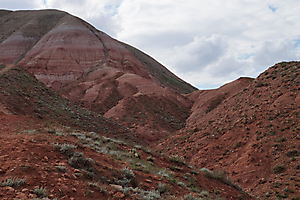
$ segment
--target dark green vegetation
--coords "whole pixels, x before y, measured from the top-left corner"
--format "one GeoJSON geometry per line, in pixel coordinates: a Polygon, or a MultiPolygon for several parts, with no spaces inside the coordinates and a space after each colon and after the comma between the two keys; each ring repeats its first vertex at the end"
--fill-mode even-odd
{"type": "Polygon", "coordinates": [[[135,99],[131,99],[125,103],[125,107],[127,111],[127,115],[124,116],[122,120],[128,123],[129,127],[133,124],[140,124],[144,126],[147,125],[151,128],[155,128],[160,127],[166,128],[168,130],[174,130],[172,131],[178,130],[184,127],[184,125],[189,113],[189,108],[184,106],[177,106],[179,105],[167,99],[154,96],[153,97],[145,95],[140,95],[135,99]],[[149,119],[151,121],[149,124],[149,119]]]}
{"type": "MultiPolygon", "coordinates": [[[[76,127],[83,130],[101,133],[112,136],[122,135],[129,131],[123,126],[118,125],[117,123],[94,112],[86,109],[80,105],[75,105],[66,99],[61,97],[60,95],[50,90],[42,83],[38,81],[24,70],[19,67],[16,67],[0,76],[0,100],[11,114],[32,115],[40,119],[52,122],[59,122],[65,125],[76,127]]],[[[126,134],[128,140],[130,138],[130,134],[126,134]]]]}
{"type": "MultiPolygon", "coordinates": [[[[137,199],[181,199],[173,195],[175,191],[179,189],[190,196],[185,194],[184,199],[188,199],[192,196],[199,199],[203,198],[208,200],[213,199],[222,199],[222,192],[218,190],[211,192],[201,187],[204,179],[214,179],[239,190],[241,199],[250,197],[239,189],[240,188],[229,180],[224,173],[214,172],[209,172],[210,176],[205,171],[194,169],[191,165],[186,163],[182,158],[174,157],[169,157],[155,153],[150,150],[138,145],[133,145],[123,141],[104,137],[92,132],[87,133],[73,130],[72,132],[61,129],[56,130],[53,127],[54,133],[66,138],[72,136],[78,139],[78,146],[66,143],[62,144],[57,143],[52,146],[68,158],[68,162],[71,167],[79,169],[76,175],[78,178],[88,180],[88,185],[91,190],[97,188],[106,196],[108,191],[102,186],[112,184],[118,186],[118,190],[123,193],[126,197],[137,197],[137,199]],[[80,151],[83,147],[95,150],[100,154],[106,155],[111,160],[122,165],[113,169],[102,166],[104,163],[97,162],[92,158],[86,158],[80,151]],[[145,176],[149,178],[155,177],[147,182],[155,185],[155,189],[150,190],[144,183],[145,176]],[[74,157],[80,157],[80,159],[74,159],[74,157]],[[101,165],[102,169],[98,169],[101,165]]],[[[88,190],[87,195],[91,194],[88,190]]]]}

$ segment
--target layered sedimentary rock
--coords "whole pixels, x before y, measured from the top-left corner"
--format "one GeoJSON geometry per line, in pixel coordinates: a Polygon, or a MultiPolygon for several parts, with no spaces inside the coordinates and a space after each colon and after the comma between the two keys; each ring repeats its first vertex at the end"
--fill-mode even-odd
{"type": "Polygon", "coordinates": [[[74,102],[82,103],[88,108],[98,112],[119,122],[136,129],[146,138],[148,133],[154,133],[148,140],[155,140],[170,132],[183,127],[192,102],[181,94],[197,90],[195,88],[181,80],[152,58],[127,44],[121,43],[82,20],[64,12],[53,10],[43,10],[41,11],[19,11],[15,12],[5,11],[0,12],[1,35],[0,46],[0,64],[17,64],[22,66],[48,87],[74,102]],[[153,108],[147,108],[154,105],[159,105],[159,110],[153,112],[153,108]],[[157,123],[151,127],[145,125],[150,121],[157,123]],[[142,105],[142,101],[150,101],[149,105],[142,105]],[[140,110],[133,111],[135,106],[141,106],[140,110]],[[172,105],[169,109],[165,109],[166,105],[172,105]]]}

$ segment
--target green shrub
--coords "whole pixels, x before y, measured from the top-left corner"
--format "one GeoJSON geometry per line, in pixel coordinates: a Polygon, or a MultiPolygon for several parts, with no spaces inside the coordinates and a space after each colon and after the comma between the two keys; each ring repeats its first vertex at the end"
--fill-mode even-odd
{"type": "Polygon", "coordinates": [[[25,184],[25,179],[20,179],[9,177],[11,178],[9,178],[2,182],[0,182],[0,186],[5,187],[5,186],[16,187],[20,186],[25,184]]]}
{"type": "Polygon", "coordinates": [[[35,188],[33,191],[33,193],[37,195],[39,197],[47,197],[48,193],[48,190],[45,188],[41,187],[39,188],[35,188]]]}
{"type": "Polygon", "coordinates": [[[122,174],[123,172],[124,177],[131,179],[136,177],[135,176],[133,172],[130,168],[126,167],[125,167],[121,169],[122,174]]]}
{"type": "Polygon", "coordinates": [[[172,156],[174,157],[170,157],[169,160],[172,162],[176,163],[180,163],[184,164],[185,162],[183,158],[178,156],[172,156]]]}
{"type": "Polygon", "coordinates": [[[88,186],[91,187],[95,188],[95,189],[104,194],[107,194],[108,192],[104,187],[100,186],[99,186],[97,182],[91,183],[92,182],[88,182],[88,186]]]}
{"type": "Polygon", "coordinates": [[[278,139],[277,142],[282,142],[286,141],[286,138],[284,137],[282,137],[278,139]]]}
{"type": "Polygon", "coordinates": [[[204,169],[205,176],[211,178],[218,180],[222,182],[239,190],[242,190],[242,188],[236,184],[235,184],[228,178],[227,177],[226,173],[222,171],[212,171],[214,172],[206,171],[204,169]]]}
{"type": "Polygon", "coordinates": [[[158,186],[158,191],[161,193],[165,193],[169,191],[170,190],[170,186],[166,184],[159,183],[158,186]]]}
{"type": "Polygon", "coordinates": [[[300,155],[300,151],[296,150],[290,150],[292,151],[288,151],[286,154],[288,157],[292,157],[300,155]]]}
{"type": "Polygon", "coordinates": [[[147,157],[147,161],[154,162],[154,158],[152,156],[148,156],[150,157],[147,157]]]}
{"type": "Polygon", "coordinates": [[[96,175],[94,172],[85,170],[86,169],[81,169],[81,173],[83,177],[93,179],[96,175]]]}
{"type": "MultiPolygon", "coordinates": [[[[189,195],[185,195],[184,198],[186,200],[201,200],[201,198],[198,198],[191,194],[187,194],[189,195]]],[[[182,198],[182,200],[183,200],[183,199],[182,198]]]]}
{"type": "Polygon", "coordinates": [[[62,172],[66,172],[67,170],[67,168],[66,167],[62,165],[57,165],[59,166],[55,166],[56,168],[62,172]]]}
{"type": "Polygon", "coordinates": [[[186,188],[186,184],[183,182],[179,182],[181,181],[177,182],[177,185],[181,187],[186,188]]]}
{"type": "Polygon", "coordinates": [[[69,165],[72,167],[79,169],[87,169],[91,171],[92,171],[94,163],[96,163],[92,160],[94,159],[89,158],[85,158],[83,153],[76,152],[72,155],[73,156],[69,158],[69,165]]]}
{"type": "Polygon", "coordinates": [[[283,173],[286,169],[287,168],[283,165],[276,165],[276,166],[272,168],[272,172],[276,174],[283,173]]]}
{"type": "Polygon", "coordinates": [[[191,174],[198,175],[199,173],[197,171],[193,170],[191,170],[191,174]]]}
{"type": "Polygon", "coordinates": [[[226,173],[222,171],[215,171],[211,172],[207,171],[205,172],[205,176],[211,178],[219,180],[222,180],[227,179],[226,173]]]}
{"type": "Polygon", "coordinates": [[[125,167],[120,170],[120,171],[122,174],[122,178],[119,178],[119,180],[116,180],[116,183],[122,185],[124,187],[128,187],[130,185],[134,187],[137,187],[138,185],[137,178],[136,180],[135,175],[131,169],[127,167],[125,167]]]}
{"type": "Polygon", "coordinates": [[[161,197],[159,191],[151,190],[153,191],[141,191],[140,195],[142,199],[147,200],[157,199],[161,199],[161,197]]]}
{"type": "Polygon", "coordinates": [[[74,149],[78,148],[77,147],[77,146],[70,144],[65,143],[63,144],[59,144],[57,143],[52,146],[56,149],[57,149],[63,154],[69,157],[73,155],[74,153],[74,149]]]}
{"type": "Polygon", "coordinates": [[[158,172],[157,174],[164,177],[169,178],[171,174],[169,174],[171,173],[166,170],[168,169],[163,169],[159,171],[158,172]]]}

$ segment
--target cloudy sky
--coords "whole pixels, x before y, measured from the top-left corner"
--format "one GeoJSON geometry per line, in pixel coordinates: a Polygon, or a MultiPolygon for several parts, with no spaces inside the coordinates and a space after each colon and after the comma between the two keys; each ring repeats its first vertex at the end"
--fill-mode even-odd
{"type": "Polygon", "coordinates": [[[243,76],[256,77],[267,68],[280,61],[299,60],[300,52],[300,0],[225,0],[143,0],[1,0],[0,8],[13,10],[26,9],[38,9],[53,8],[66,11],[87,21],[99,29],[107,33],[113,37],[136,47],[150,55],[160,62],[177,75],[200,89],[214,88],[243,76]]]}

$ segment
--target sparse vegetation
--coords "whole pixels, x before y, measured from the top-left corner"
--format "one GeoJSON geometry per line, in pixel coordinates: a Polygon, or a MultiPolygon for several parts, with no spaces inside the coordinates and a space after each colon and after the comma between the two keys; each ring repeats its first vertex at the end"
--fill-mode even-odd
{"type": "Polygon", "coordinates": [[[63,144],[59,144],[57,143],[52,146],[56,149],[57,149],[63,154],[69,157],[70,155],[71,157],[74,153],[74,149],[78,148],[77,147],[77,146],[70,144],[65,143],[63,144]]]}
{"type": "Polygon", "coordinates": [[[185,162],[183,158],[178,156],[172,156],[174,157],[170,157],[169,159],[171,162],[185,164],[185,162]]]}
{"type": "Polygon", "coordinates": [[[13,177],[10,177],[5,180],[1,182],[0,181],[0,186],[5,187],[3,186],[18,187],[25,184],[25,180],[27,179],[19,179],[15,177],[11,178],[13,177]]]}
{"type": "Polygon", "coordinates": [[[272,168],[272,172],[276,174],[283,173],[286,169],[286,167],[285,166],[281,164],[282,165],[277,165],[272,168]]]}
{"type": "Polygon", "coordinates": [[[195,197],[194,195],[190,194],[184,196],[184,200],[201,200],[202,198],[195,197]]]}
{"type": "Polygon", "coordinates": [[[158,185],[158,191],[161,193],[165,193],[169,191],[170,190],[170,186],[166,184],[160,183],[158,185]]]}
{"type": "Polygon", "coordinates": [[[95,189],[99,191],[101,193],[106,195],[108,192],[104,187],[100,186],[99,185],[97,182],[88,182],[88,186],[94,189],[95,191],[95,189]]]}
{"type": "Polygon", "coordinates": [[[69,165],[75,168],[82,169],[89,169],[87,170],[92,171],[93,169],[93,165],[96,163],[90,158],[86,158],[84,157],[84,153],[75,152],[69,159],[69,165]]]}
{"type": "Polygon", "coordinates": [[[46,188],[42,187],[39,187],[35,188],[32,192],[38,196],[39,197],[47,197],[48,195],[48,190],[46,188]]]}
{"type": "Polygon", "coordinates": [[[132,170],[127,167],[124,167],[124,169],[123,167],[121,171],[125,177],[131,179],[135,178],[135,176],[132,170]]]}
{"type": "Polygon", "coordinates": [[[300,151],[296,150],[290,150],[292,151],[288,151],[286,154],[288,157],[292,157],[300,155],[300,151]]]}
{"type": "Polygon", "coordinates": [[[203,171],[205,172],[205,176],[211,178],[218,180],[222,182],[239,190],[241,190],[243,189],[239,186],[235,184],[228,178],[227,177],[226,173],[222,171],[212,171],[214,172],[207,171],[203,171]]]}
{"type": "Polygon", "coordinates": [[[66,172],[67,170],[67,168],[66,167],[62,165],[57,165],[59,166],[55,166],[58,170],[62,172],[66,172]]]}
{"type": "MultiPolygon", "coordinates": [[[[237,182],[241,183],[242,174],[238,168],[240,160],[246,161],[240,166],[249,166],[245,174],[251,173],[247,179],[252,183],[264,184],[264,188],[269,188],[261,196],[269,198],[286,198],[295,199],[298,194],[299,180],[298,175],[300,167],[298,163],[299,158],[298,133],[299,105],[295,102],[299,81],[298,64],[282,63],[282,69],[280,64],[258,77],[253,84],[240,88],[236,94],[223,93],[219,96],[215,96],[205,104],[201,111],[205,117],[203,123],[193,122],[184,128],[190,109],[174,102],[158,96],[137,95],[123,102],[126,114],[120,119],[124,126],[118,124],[118,120],[114,121],[103,117],[95,109],[101,109],[101,113],[115,106],[123,96],[116,90],[109,94],[103,105],[92,104],[93,112],[84,107],[88,102],[72,102],[51,91],[21,68],[17,67],[0,78],[0,95],[4,108],[8,110],[8,116],[20,115],[20,117],[34,116],[34,120],[45,122],[37,128],[31,125],[27,130],[9,129],[27,136],[19,140],[20,146],[11,148],[28,154],[21,165],[5,167],[0,174],[13,175],[20,173],[33,173],[40,172],[39,177],[52,177],[63,180],[69,187],[73,180],[84,185],[83,191],[70,187],[74,193],[90,197],[98,195],[107,195],[107,199],[114,195],[123,194],[127,197],[143,199],[216,199],[224,194],[224,188],[230,186],[239,190],[229,190],[240,194],[233,197],[241,200],[245,196],[240,187],[232,182],[223,171],[213,171],[203,168],[198,172],[194,166],[208,166],[212,169],[224,168],[233,177],[239,174],[237,182]],[[162,127],[172,133],[178,130],[173,136],[162,139],[154,151],[147,149],[141,138],[142,134],[130,132],[130,128],[139,133],[139,128],[145,126],[152,129],[162,127]],[[218,186],[206,191],[201,178],[218,186]],[[273,174],[268,181],[262,176],[271,170],[273,174]],[[31,149],[36,148],[43,153],[46,147],[45,156],[31,149]],[[27,146],[26,150],[20,147],[24,142],[27,146]],[[273,166],[265,171],[264,166],[273,166]],[[233,163],[232,167],[229,171],[227,167],[233,163]],[[168,157],[162,154],[177,155],[168,157]],[[119,134],[126,138],[120,140],[119,134]],[[177,190],[180,196],[175,196],[177,190]]],[[[43,187],[34,188],[34,185],[29,185],[27,193],[34,193],[40,198],[47,197],[48,191],[45,187],[57,188],[45,178],[41,183],[43,187]]],[[[10,178],[0,182],[1,186],[17,187],[25,184],[25,179],[10,178]]],[[[62,197],[71,192],[62,187],[58,192],[62,197]]],[[[117,88],[118,82],[108,82],[102,88],[108,87],[110,83],[117,88]]],[[[4,160],[11,160],[11,157],[0,157],[4,160]]],[[[254,193],[258,193],[259,187],[256,187],[254,193]]]]}

